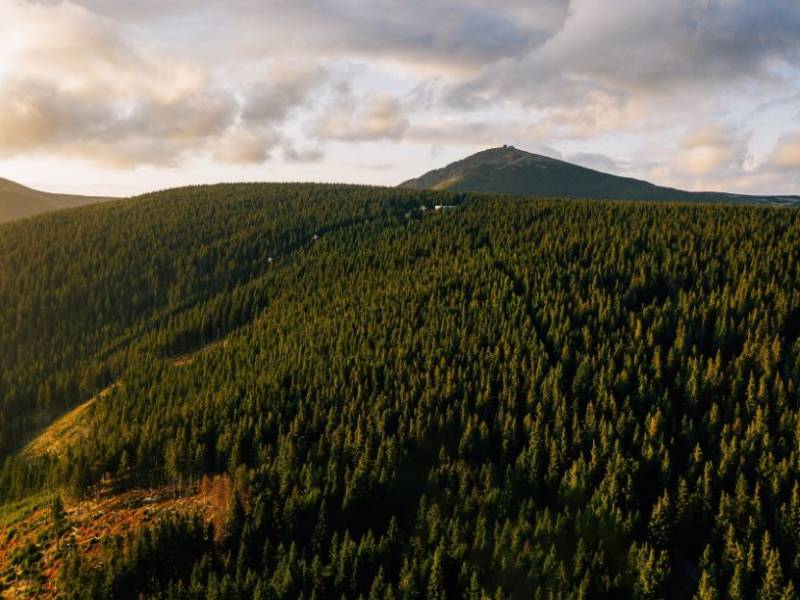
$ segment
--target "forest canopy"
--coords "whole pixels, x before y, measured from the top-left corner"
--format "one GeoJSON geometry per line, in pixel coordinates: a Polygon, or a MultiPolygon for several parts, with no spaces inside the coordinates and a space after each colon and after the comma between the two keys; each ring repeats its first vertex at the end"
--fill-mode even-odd
{"type": "Polygon", "coordinates": [[[800,271],[800,216],[791,209],[536,199],[349,186],[237,184],[185,188],[0,226],[0,457],[0,494],[6,503],[62,486],[65,497],[84,497],[103,479],[121,487],[190,481],[227,473],[234,485],[224,536],[197,518],[177,517],[107,546],[99,563],[72,550],[59,578],[63,597],[255,598],[711,598],[789,600],[800,584],[800,271]],[[33,457],[19,451],[43,426],[105,389],[86,416],[85,434],[59,453],[33,457]]]}

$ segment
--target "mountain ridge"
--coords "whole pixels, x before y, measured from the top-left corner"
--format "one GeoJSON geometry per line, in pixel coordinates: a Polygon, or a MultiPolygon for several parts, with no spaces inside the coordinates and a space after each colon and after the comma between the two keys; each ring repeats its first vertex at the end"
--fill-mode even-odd
{"type": "Polygon", "coordinates": [[[639,179],[614,175],[561,160],[520,150],[512,146],[502,146],[481,151],[465,158],[401,183],[399,187],[414,189],[448,190],[466,192],[503,193],[516,195],[618,200],[644,200],[784,206],[800,206],[800,195],[748,195],[709,191],[696,192],[661,186],[639,179]]]}
{"type": "Polygon", "coordinates": [[[0,177],[0,223],[8,222],[33,216],[44,213],[62,209],[88,205],[115,199],[114,197],[76,195],[45,192],[28,187],[8,179],[0,177]]]}

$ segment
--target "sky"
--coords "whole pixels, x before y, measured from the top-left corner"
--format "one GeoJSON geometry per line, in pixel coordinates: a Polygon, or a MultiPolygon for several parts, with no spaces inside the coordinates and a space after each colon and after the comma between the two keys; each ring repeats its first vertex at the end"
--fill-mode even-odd
{"type": "Polygon", "coordinates": [[[763,194],[800,194],[800,0],[0,0],[0,176],[47,191],[125,196],[180,185],[224,181],[333,181],[393,185],[488,147],[506,144],[602,170],[687,189],[763,194]]]}

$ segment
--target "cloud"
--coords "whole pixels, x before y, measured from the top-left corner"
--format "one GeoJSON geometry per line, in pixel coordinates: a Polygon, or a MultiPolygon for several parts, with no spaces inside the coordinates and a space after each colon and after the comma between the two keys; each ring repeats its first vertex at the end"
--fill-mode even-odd
{"type": "Polygon", "coordinates": [[[772,93],[789,85],[785,74],[800,57],[800,13],[794,0],[775,0],[764,4],[743,0],[663,0],[655,3],[641,0],[571,0],[564,24],[542,44],[533,45],[520,55],[496,61],[475,75],[452,84],[445,95],[455,109],[476,109],[499,104],[514,105],[536,110],[551,123],[561,126],[566,137],[585,138],[612,131],[669,126],[688,115],[711,114],[726,100],[738,93],[772,93]]]}
{"type": "Polygon", "coordinates": [[[410,123],[399,100],[389,94],[375,93],[358,100],[349,88],[346,88],[335,97],[334,102],[311,128],[313,135],[321,139],[356,142],[386,139],[396,141],[401,139],[410,123]]]}
{"type": "Polygon", "coordinates": [[[313,63],[301,62],[282,62],[272,64],[258,81],[251,83],[246,91],[241,113],[242,121],[247,124],[258,124],[282,122],[291,111],[306,104],[310,93],[322,85],[328,79],[329,73],[324,67],[313,63]]]}
{"type": "Polygon", "coordinates": [[[390,171],[397,168],[398,164],[388,163],[382,163],[378,164],[359,164],[355,166],[359,169],[370,171],[390,171]]]}
{"type": "Polygon", "coordinates": [[[750,135],[743,127],[717,121],[687,130],[671,152],[672,160],[665,160],[661,154],[645,153],[622,165],[621,170],[636,176],[644,177],[656,183],[684,189],[724,191],[757,195],[797,195],[800,190],[800,132],[786,134],[780,138],[770,154],[761,160],[755,160],[749,149],[750,135]]]}
{"type": "Polygon", "coordinates": [[[312,91],[327,79],[323,67],[300,61],[264,66],[258,76],[240,84],[221,85],[214,81],[207,66],[159,52],[155,44],[145,44],[119,25],[69,1],[47,6],[11,1],[0,8],[0,20],[20,26],[0,46],[0,61],[15,67],[0,80],[0,157],[57,154],[118,168],[147,164],[162,166],[176,165],[191,157],[207,152],[225,162],[259,162],[268,159],[270,150],[281,141],[280,126],[293,109],[303,105],[312,91]]]}
{"type": "Polygon", "coordinates": [[[747,151],[745,141],[733,130],[718,124],[704,125],[699,129],[687,132],[682,141],[680,151],[675,159],[675,163],[681,172],[693,176],[702,176],[714,173],[740,171],[745,162],[747,151]]]}
{"type": "Polygon", "coordinates": [[[783,170],[800,170],[800,130],[795,132],[787,133],[781,136],[771,157],[768,163],[775,168],[783,170]]]}
{"type": "Polygon", "coordinates": [[[598,153],[579,152],[567,155],[565,160],[588,168],[605,172],[613,173],[618,171],[618,167],[615,161],[606,155],[598,153]]]}
{"type": "Polygon", "coordinates": [[[551,135],[552,131],[548,124],[532,119],[530,121],[504,118],[484,119],[458,115],[453,115],[435,119],[420,120],[411,124],[406,134],[406,139],[419,143],[434,145],[481,146],[495,146],[509,144],[528,149],[534,149],[542,145],[543,141],[551,135]]]}
{"type": "Polygon", "coordinates": [[[800,27],[800,12],[793,0],[774,0],[764,4],[745,0],[663,0],[659,2],[636,0],[572,0],[564,25],[543,43],[512,59],[501,62],[461,88],[476,93],[494,90],[517,94],[530,103],[536,103],[536,89],[549,81],[561,81],[573,89],[631,92],[636,91],[672,91],[677,85],[706,86],[712,82],[774,77],[775,59],[790,64],[800,56],[800,42],[796,34],[800,27]]]}
{"type": "Polygon", "coordinates": [[[508,0],[492,3],[481,0],[267,0],[137,0],[0,0],[0,159],[27,157],[76,158],[121,168],[144,164],[190,166],[198,156],[230,164],[256,164],[277,156],[287,163],[335,162],[337,154],[326,152],[328,143],[408,144],[418,154],[420,145],[475,148],[506,143],[563,157],[588,166],[689,186],[749,187],[745,179],[786,191],[795,184],[795,139],[787,132],[800,104],[800,8],[795,0],[508,0]]]}
{"type": "Polygon", "coordinates": [[[306,105],[311,93],[326,82],[329,73],[322,67],[311,63],[292,62],[272,65],[255,81],[249,82],[242,94],[241,109],[237,123],[230,128],[214,152],[215,157],[224,162],[237,164],[260,163],[271,158],[271,151],[280,144],[284,144],[283,156],[287,162],[315,162],[322,158],[321,150],[311,148],[298,151],[279,129],[291,112],[306,105]]]}
{"type": "Polygon", "coordinates": [[[84,91],[79,93],[66,90],[51,82],[29,79],[5,80],[0,87],[0,157],[20,154],[57,153],[73,157],[86,158],[102,164],[119,167],[141,164],[173,164],[185,153],[196,149],[224,132],[234,117],[236,108],[232,97],[205,92],[164,102],[150,98],[98,98],[84,91]]]}
{"type": "Polygon", "coordinates": [[[84,0],[85,5],[110,17],[149,26],[160,21],[176,22],[182,14],[193,13],[203,22],[212,21],[221,25],[213,31],[217,42],[238,58],[268,55],[276,56],[323,55],[328,58],[383,60],[408,68],[439,72],[451,69],[457,71],[491,63],[499,58],[518,55],[535,40],[543,41],[565,18],[567,3],[562,0],[542,0],[532,3],[521,0],[506,0],[500,3],[488,4],[479,0],[404,0],[373,0],[367,3],[360,0],[316,0],[312,2],[299,2],[292,0],[229,0],[220,11],[220,3],[213,0],[178,0],[167,3],[156,0],[129,2],[101,0],[84,0]]]}
{"type": "Polygon", "coordinates": [[[234,118],[236,109],[233,96],[210,87],[201,69],[192,64],[170,59],[133,46],[113,23],[73,4],[63,3],[50,7],[13,3],[4,6],[1,17],[21,24],[22,35],[5,47],[3,55],[14,61],[15,73],[6,76],[0,83],[0,155],[57,151],[65,155],[89,158],[106,164],[123,165],[145,162],[155,164],[170,163],[209,137],[219,135],[234,118]]]}
{"type": "Polygon", "coordinates": [[[324,157],[324,153],[320,148],[316,147],[298,148],[291,144],[289,144],[284,147],[283,154],[284,161],[292,163],[311,163],[320,162],[324,157]]]}
{"type": "Polygon", "coordinates": [[[223,162],[233,164],[262,163],[270,158],[270,151],[280,143],[281,139],[277,133],[268,128],[247,128],[239,126],[227,131],[216,146],[213,153],[214,157],[223,162]]]}

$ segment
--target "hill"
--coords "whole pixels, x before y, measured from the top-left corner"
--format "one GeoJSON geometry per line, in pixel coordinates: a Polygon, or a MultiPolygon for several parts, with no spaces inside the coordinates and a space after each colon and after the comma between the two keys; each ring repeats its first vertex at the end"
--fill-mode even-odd
{"type": "Polygon", "coordinates": [[[534,196],[623,200],[644,200],[787,206],[800,206],[800,196],[752,196],[712,192],[692,192],[657,186],[642,180],[612,175],[541,155],[533,154],[508,146],[489,149],[402,183],[400,187],[415,189],[447,190],[534,196]]]}
{"type": "Polygon", "coordinates": [[[29,188],[4,178],[0,178],[0,223],[16,220],[56,210],[103,202],[112,199],[107,197],[81,196],[77,195],[47,193],[29,188]]]}
{"type": "Polygon", "coordinates": [[[184,188],[32,218],[0,229],[0,434],[0,579],[7,590],[88,598],[582,598],[793,597],[800,580],[800,453],[798,449],[800,369],[800,213],[776,208],[562,200],[343,185],[236,184],[184,188]],[[225,500],[210,512],[202,490],[205,481],[225,481],[225,500]],[[65,514],[44,503],[55,495],[64,498],[65,514]]]}

